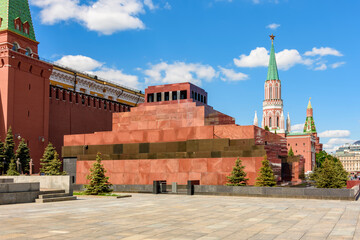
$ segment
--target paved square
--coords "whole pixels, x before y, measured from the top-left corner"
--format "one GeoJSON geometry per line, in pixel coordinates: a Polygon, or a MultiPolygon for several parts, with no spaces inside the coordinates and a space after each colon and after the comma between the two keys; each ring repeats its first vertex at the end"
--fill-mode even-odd
{"type": "Polygon", "coordinates": [[[224,239],[360,239],[360,225],[359,221],[360,203],[347,201],[264,198],[236,197],[171,195],[133,194],[133,197],[120,199],[112,198],[81,197],[76,201],[41,204],[34,204],[0,205],[0,239],[205,239],[209,240],[224,239]]]}

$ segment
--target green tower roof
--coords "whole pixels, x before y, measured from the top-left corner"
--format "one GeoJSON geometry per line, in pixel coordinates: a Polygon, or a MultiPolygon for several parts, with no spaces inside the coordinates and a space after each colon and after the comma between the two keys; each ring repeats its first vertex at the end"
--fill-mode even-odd
{"type": "MultiPolygon", "coordinates": [[[[273,42],[273,38],[272,37],[272,42],[270,54],[269,64],[268,69],[267,80],[279,80],[278,71],[276,61],[274,46],[273,42]]],[[[271,36],[275,37],[272,35],[271,35],[271,36]]]]}
{"type": "Polygon", "coordinates": [[[316,128],[313,117],[312,116],[308,116],[306,119],[303,132],[306,133],[317,133],[316,128]]]}
{"type": "Polygon", "coordinates": [[[36,41],[35,33],[34,30],[30,11],[29,7],[28,0],[0,0],[0,16],[2,20],[0,28],[0,31],[5,30],[9,30],[32,40],[36,41]],[[16,29],[14,22],[16,18],[19,18],[21,22],[20,30],[16,29]],[[26,22],[29,24],[29,30],[28,34],[25,32],[23,27],[26,22]]]}

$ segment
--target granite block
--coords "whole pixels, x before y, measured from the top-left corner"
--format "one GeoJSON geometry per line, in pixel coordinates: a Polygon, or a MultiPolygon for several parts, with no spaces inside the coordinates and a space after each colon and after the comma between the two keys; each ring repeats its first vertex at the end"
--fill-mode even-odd
{"type": "Polygon", "coordinates": [[[123,152],[123,144],[114,144],[113,147],[113,153],[116,154],[122,154],[123,152]]]}
{"type": "Polygon", "coordinates": [[[150,144],[148,143],[140,143],[139,146],[139,153],[149,153],[150,148],[150,144]]]}

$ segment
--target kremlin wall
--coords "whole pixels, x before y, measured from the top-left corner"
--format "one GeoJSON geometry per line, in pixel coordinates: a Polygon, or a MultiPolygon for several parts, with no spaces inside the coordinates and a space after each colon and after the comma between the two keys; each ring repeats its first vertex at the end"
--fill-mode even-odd
{"type": "Polygon", "coordinates": [[[145,91],[145,95],[140,91],[66,67],[40,60],[38,53],[38,47],[27,0],[20,1],[5,1],[0,4],[0,75],[2,80],[0,84],[0,137],[4,139],[8,128],[12,127],[17,145],[21,138],[25,138],[30,150],[34,165],[32,173],[39,173],[40,159],[47,144],[51,141],[64,159],[64,167],[78,184],[85,184],[87,175],[97,153],[101,151],[104,165],[110,177],[110,183],[117,185],[127,185],[131,184],[146,185],[155,180],[163,180],[184,184],[189,180],[199,180],[202,185],[223,185],[226,181],[226,176],[230,174],[237,158],[242,160],[248,175],[250,186],[254,184],[264,156],[268,158],[278,181],[284,180],[298,182],[301,173],[313,170],[315,162],[315,153],[323,150],[317,135],[310,100],[303,133],[291,133],[290,115],[285,123],[280,81],[277,69],[273,35],[270,36],[272,41],[268,74],[264,87],[265,92],[263,106],[262,127],[259,127],[256,113],[253,126],[238,126],[232,117],[217,111],[207,104],[209,96],[206,91],[190,83],[182,83],[148,87],[145,91]],[[291,147],[297,156],[291,157],[287,156],[291,147]]]}

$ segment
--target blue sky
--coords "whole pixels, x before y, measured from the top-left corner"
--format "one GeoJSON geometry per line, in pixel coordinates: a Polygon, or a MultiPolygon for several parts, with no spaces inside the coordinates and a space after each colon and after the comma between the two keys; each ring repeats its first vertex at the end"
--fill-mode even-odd
{"type": "Polygon", "coordinates": [[[339,145],[360,139],[359,77],[360,55],[359,41],[360,37],[359,16],[360,2],[356,0],[337,1],[333,0],[144,0],[95,0],[91,1],[69,0],[29,0],[41,57],[84,71],[90,72],[114,81],[142,90],[150,85],[190,81],[204,88],[209,93],[209,104],[218,110],[236,118],[236,123],[242,125],[252,124],[255,110],[261,120],[264,82],[267,74],[268,53],[271,43],[268,35],[275,34],[275,46],[280,78],[282,82],[282,94],[285,114],[290,113],[293,129],[300,129],[306,118],[306,109],[309,97],[312,97],[315,122],[322,142],[328,151],[333,151],[339,145]]]}

